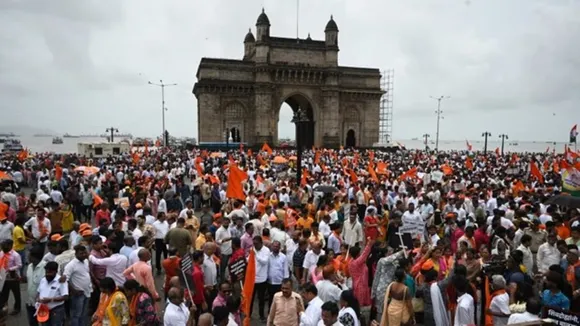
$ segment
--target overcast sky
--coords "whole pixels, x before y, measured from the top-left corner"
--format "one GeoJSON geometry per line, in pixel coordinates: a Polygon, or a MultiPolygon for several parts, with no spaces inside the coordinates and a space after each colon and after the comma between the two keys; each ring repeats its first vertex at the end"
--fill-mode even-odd
{"type": "MultiPolygon", "coordinates": [[[[436,102],[428,96],[450,95],[450,99],[442,102],[441,139],[479,139],[483,131],[509,134],[512,140],[566,140],[571,126],[580,120],[580,1],[568,0],[303,0],[300,7],[300,37],[305,38],[310,31],[313,39],[324,39],[324,28],[332,13],[339,27],[339,65],[395,69],[394,96],[394,139],[407,139],[429,133],[434,136],[436,124],[436,102]]],[[[191,91],[196,80],[195,74],[201,57],[242,58],[243,40],[250,26],[255,31],[256,19],[264,6],[271,22],[271,36],[296,37],[296,0],[50,0],[1,0],[0,5],[0,125],[25,125],[72,133],[101,132],[110,125],[134,134],[151,136],[161,134],[160,89],[147,85],[148,80],[179,84],[166,90],[166,128],[174,135],[197,137],[197,103],[191,91]]],[[[293,128],[290,124],[291,109],[282,109],[281,125],[291,132],[282,133],[279,137],[293,136],[293,128]]]]}

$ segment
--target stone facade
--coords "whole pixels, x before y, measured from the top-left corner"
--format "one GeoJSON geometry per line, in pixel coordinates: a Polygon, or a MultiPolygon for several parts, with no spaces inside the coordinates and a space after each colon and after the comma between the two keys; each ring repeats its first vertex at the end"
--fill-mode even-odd
{"type": "Polygon", "coordinates": [[[338,66],[338,28],[332,16],[325,29],[325,40],[299,39],[275,37],[270,36],[270,21],[263,11],[256,25],[256,37],[249,31],[244,40],[244,56],[242,60],[202,58],[196,76],[198,80],[193,89],[198,105],[198,127],[200,143],[225,142],[226,130],[238,130],[241,141],[251,145],[259,145],[263,143],[277,144],[279,112],[282,104],[286,102],[295,110],[299,107],[305,108],[311,120],[308,124],[312,144],[302,143],[319,147],[337,147],[341,145],[368,147],[378,142],[380,97],[383,93],[380,88],[380,71],[376,69],[338,66]],[[352,136],[348,140],[347,133],[352,136]]]}

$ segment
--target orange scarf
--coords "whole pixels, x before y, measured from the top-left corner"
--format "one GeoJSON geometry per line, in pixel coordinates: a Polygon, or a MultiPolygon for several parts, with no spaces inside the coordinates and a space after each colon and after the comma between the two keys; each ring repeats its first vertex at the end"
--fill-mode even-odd
{"type": "Polygon", "coordinates": [[[580,267],[580,260],[573,265],[568,266],[566,272],[566,278],[569,283],[572,287],[572,289],[575,289],[576,287],[576,282],[575,271],[576,267],[580,267]]]}
{"type": "Polygon", "coordinates": [[[6,253],[4,253],[4,254],[0,259],[0,268],[4,268],[6,272],[7,271],[8,271],[10,255],[10,252],[6,253]]]}
{"type": "Polygon", "coordinates": [[[107,308],[111,302],[114,295],[116,291],[109,295],[108,295],[104,293],[101,293],[100,300],[97,310],[95,313],[96,318],[97,317],[96,321],[93,322],[92,326],[98,326],[102,325],[103,320],[106,313],[107,308]]]}
{"type": "Polygon", "coordinates": [[[40,235],[39,239],[43,238],[43,237],[48,235],[48,231],[44,223],[44,218],[41,222],[37,217],[37,221],[40,235]]]}
{"type": "Polygon", "coordinates": [[[130,317],[129,326],[136,326],[136,322],[137,306],[139,300],[138,299],[141,294],[142,293],[136,293],[131,300],[129,308],[130,310],[130,317]]]}

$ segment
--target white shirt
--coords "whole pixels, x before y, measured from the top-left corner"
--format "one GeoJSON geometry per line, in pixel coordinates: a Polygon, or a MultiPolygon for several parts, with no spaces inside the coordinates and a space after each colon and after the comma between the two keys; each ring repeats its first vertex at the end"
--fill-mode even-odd
{"type": "Polygon", "coordinates": [[[305,256],[302,267],[307,270],[310,270],[311,267],[316,265],[318,261],[319,256],[325,254],[325,250],[320,250],[320,254],[315,254],[312,250],[308,250],[308,251],[305,256]]]}
{"type": "Polygon", "coordinates": [[[561,257],[561,255],[559,251],[555,245],[551,246],[548,242],[541,244],[538,248],[537,257],[537,261],[538,271],[541,273],[548,271],[551,265],[559,265],[561,257]]]}
{"type": "Polygon", "coordinates": [[[231,234],[229,230],[223,226],[220,226],[218,230],[216,232],[215,237],[216,243],[220,246],[220,250],[221,254],[226,255],[232,255],[231,238],[231,234]],[[225,239],[229,239],[231,240],[224,241],[223,240],[225,239]]]}
{"type": "Polygon", "coordinates": [[[155,233],[155,239],[164,239],[169,229],[169,226],[166,220],[162,222],[158,220],[156,220],[152,225],[156,232],[155,233]]]}
{"type": "MultiPolygon", "coordinates": [[[[40,237],[40,232],[39,225],[37,217],[32,217],[24,224],[24,228],[32,227],[31,228],[33,237],[37,239],[40,237]]],[[[46,228],[47,234],[48,235],[39,241],[43,243],[48,241],[48,236],[51,232],[51,224],[49,219],[45,217],[42,222],[43,223],[45,228],[46,228]]]]}
{"type": "Polygon", "coordinates": [[[142,231],[138,228],[133,229],[135,230],[130,231],[133,238],[134,238],[136,244],[137,242],[138,244],[139,237],[140,239],[143,235],[142,231]]]}
{"type": "Polygon", "coordinates": [[[159,202],[158,207],[158,212],[168,213],[167,212],[167,205],[165,199],[161,199],[159,202]]]}
{"type": "Polygon", "coordinates": [[[46,262],[40,262],[35,268],[31,262],[28,266],[26,274],[27,280],[27,290],[28,298],[25,303],[28,305],[34,306],[36,302],[36,295],[38,292],[38,288],[40,283],[43,278],[44,280],[45,273],[45,269],[46,262]]]}
{"type": "Polygon", "coordinates": [[[204,259],[202,267],[203,272],[204,276],[204,285],[209,286],[213,286],[217,285],[217,268],[216,264],[213,259],[213,258],[204,254],[204,259]]]}
{"type": "Polygon", "coordinates": [[[281,244],[282,251],[283,250],[284,250],[286,245],[286,241],[287,241],[289,237],[287,233],[283,231],[278,228],[275,227],[270,230],[270,237],[272,242],[277,241],[281,244]]]}
{"type": "Polygon", "coordinates": [[[89,261],[96,265],[106,266],[106,277],[109,277],[113,279],[118,287],[122,287],[126,280],[125,276],[123,274],[124,270],[128,267],[128,258],[125,256],[118,253],[112,255],[109,257],[100,259],[93,256],[89,256],[89,261]]]}
{"type": "Polygon", "coordinates": [[[170,302],[169,302],[165,310],[163,322],[164,322],[164,326],[185,326],[189,318],[190,312],[186,305],[183,303],[178,306],[170,302]]]}
{"type": "MultiPolygon", "coordinates": [[[[50,282],[48,282],[45,276],[40,282],[38,289],[38,295],[39,299],[52,298],[60,297],[64,296],[68,296],[68,285],[65,283],[60,283],[57,276],[50,282]]],[[[57,302],[50,302],[46,304],[50,310],[58,306],[64,305],[64,301],[57,302]]]]}
{"type": "MultiPolygon", "coordinates": [[[[490,310],[495,313],[511,314],[509,307],[509,293],[504,293],[493,297],[490,303],[490,310]]],[[[493,322],[494,326],[502,326],[507,325],[508,317],[501,317],[493,316],[493,322]]]]}
{"type": "Polygon", "coordinates": [[[324,302],[332,301],[333,302],[338,302],[340,300],[340,296],[342,292],[342,289],[330,281],[324,279],[317,282],[316,285],[318,292],[318,297],[324,302]]]}
{"type": "Polygon", "coordinates": [[[533,271],[533,255],[529,248],[524,246],[525,245],[521,244],[517,247],[517,250],[520,250],[523,254],[523,263],[527,270],[528,274],[532,275],[533,271]]]}
{"type": "Polygon", "coordinates": [[[252,249],[255,251],[256,269],[255,279],[255,283],[262,283],[267,281],[268,275],[268,269],[270,254],[270,250],[266,246],[262,246],[261,250],[252,249]]]}
{"type": "Polygon", "coordinates": [[[272,252],[269,257],[268,270],[268,280],[269,284],[278,285],[282,284],[282,280],[289,277],[289,273],[288,262],[285,255],[280,252],[276,255],[272,252]]]}
{"type": "Polygon", "coordinates": [[[475,324],[474,319],[474,301],[471,295],[466,293],[462,295],[457,299],[457,305],[454,322],[454,326],[464,326],[471,325],[475,324]]]}
{"type": "Polygon", "coordinates": [[[319,224],[319,232],[326,238],[328,238],[330,235],[332,231],[331,230],[329,224],[324,221],[321,221],[319,224]]]}
{"type": "Polygon", "coordinates": [[[82,291],[86,297],[90,297],[92,290],[92,284],[89,271],[89,263],[87,259],[82,262],[76,258],[66,265],[63,275],[65,276],[67,280],[70,284],[75,290],[82,291]]]}
{"type": "Polygon", "coordinates": [[[305,311],[300,316],[300,326],[316,326],[321,319],[321,307],[324,302],[317,296],[309,302],[307,307],[305,311]]]}
{"type": "Polygon", "coordinates": [[[5,223],[0,223],[0,242],[6,240],[12,240],[13,235],[14,225],[13,223],[7,220],[6,221],[5,223]]]}
{"type": "Polygon", "coordinates": [[[344,242],[350,246],[354,246],[357,242],[362,244],[364,239],[362,230],[362,226],[359,221],[355,219],[354,223],[350,223],[350,219],[346,219],[344,222],[344,225],[342,234],[344,242]]]}
{"type": "Polygon", "coordinates": [[[515,313],[511,315],[510,316],[508,320],[508,325],[532,321],[538,321],[540,320],[538,316],[530,313],[526,311],[527,312],[519,313],[515,313]]]}

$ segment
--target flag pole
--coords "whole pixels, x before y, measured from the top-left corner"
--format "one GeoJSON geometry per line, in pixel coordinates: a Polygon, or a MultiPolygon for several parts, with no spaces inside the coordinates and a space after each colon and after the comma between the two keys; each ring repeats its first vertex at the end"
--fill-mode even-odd
{"type": "Polygon", "coordinates": [[[297,3],[296,12],[296,35],[298,41],[299,39],[299,1],[301,0],[297,0],[296,5],[297,3]]]}

